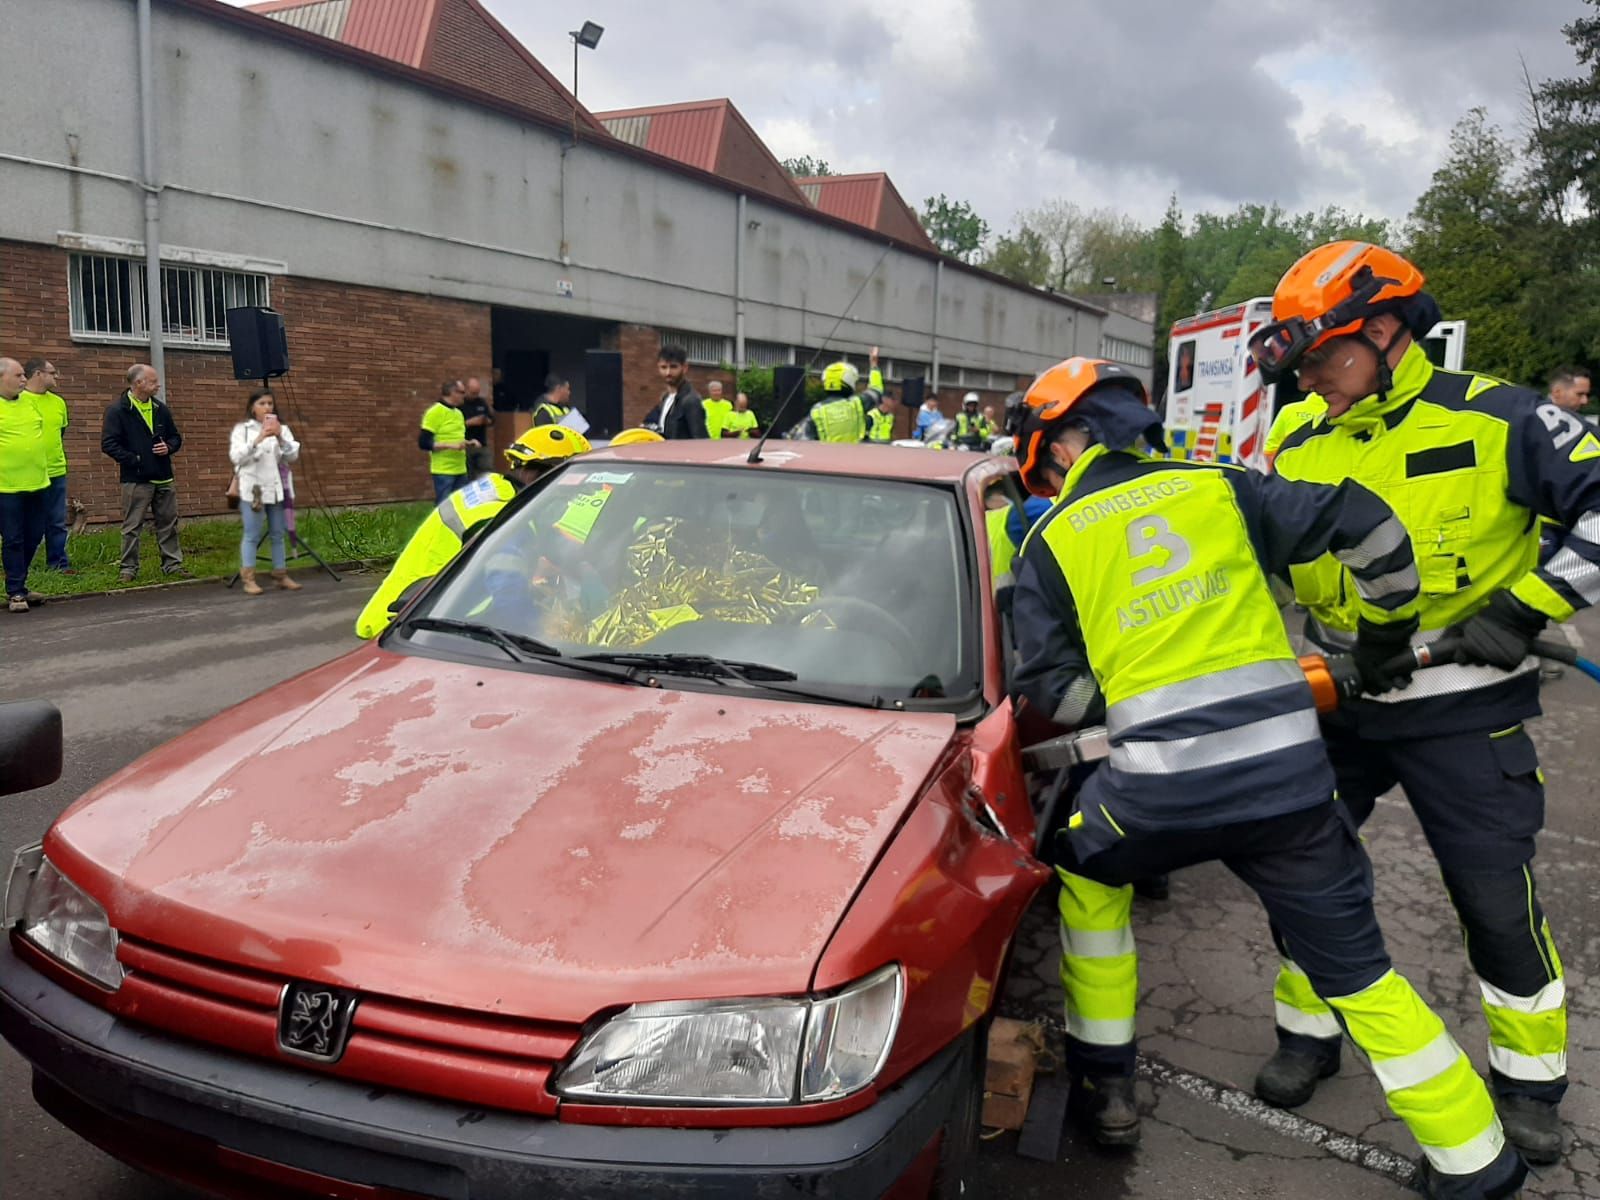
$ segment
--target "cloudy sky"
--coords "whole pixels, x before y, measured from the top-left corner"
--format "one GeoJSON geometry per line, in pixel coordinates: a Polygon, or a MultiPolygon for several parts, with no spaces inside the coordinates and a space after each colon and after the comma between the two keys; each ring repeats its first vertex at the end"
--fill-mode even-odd
{"type": "Polygon", "coordinates": [[[780,158],[805,153],[826,159],[837,172],[886,169],[913,208],[936,192],[970,200],[997,231],[1011,226],[1016,211],[1058,197],[1155,221],[1174,190],[1186,212],[1271,201],[1295,209],[1336,204],[1377,215],[1402,218],[1439,164],[1452,123],[1475,104],[1519,138],[1527,117],[1520,54],[1534,79],[1577,74],[1574,55],[1559,28],[1588,8],[1579,0],[1349,0],[1329,7],[1288,0],[774,0],[482,0],[569,87],[573,54],[566,33],[588,18],[607,27],[598,49],[581,51],[580,98],[594,111],[727,95],[780,158]]]}

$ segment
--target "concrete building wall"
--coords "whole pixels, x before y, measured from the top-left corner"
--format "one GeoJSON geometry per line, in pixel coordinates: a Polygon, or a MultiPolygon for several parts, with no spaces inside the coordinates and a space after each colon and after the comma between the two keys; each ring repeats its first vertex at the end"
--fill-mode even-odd
{"type": "MultiPolygon", "coordinates": [[[[635,323],[732,334],[735,240],[745,238],[748,337],[818,345],[878,259],[883,242],[752,197],[753,229],[738,230],[737,196],[720,185],[633,158],[593,139],[538,125],[187,6],[158,1],[155,10],[159,172],[164,182],[162,243],[281,259],[292,275],[635,323]]],[[[130,0],[54,0],[20,7],[7,31],[19,45],[73,45],[76,57],[96,64],[92,86],[64,90],[48,56],[23,56],[8,66],[0,163],[0,237],[52,244],[60,230],[142,239],[141,198],[129,181],[139,173],[134,7],[130,0]]],[[[946,266],[938,298],[941,359],[975,367],[1030,371],[1097,343],[1098,314],[946,266]]],[[[883,345],[886,353],[926,359],[932,355],[934,261],[891,248],[835,336],[845,348],[883,345]]]]}

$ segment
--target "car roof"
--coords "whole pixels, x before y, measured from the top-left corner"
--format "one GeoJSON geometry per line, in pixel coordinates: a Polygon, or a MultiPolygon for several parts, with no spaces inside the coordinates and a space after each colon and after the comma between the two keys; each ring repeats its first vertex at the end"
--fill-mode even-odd
{"type": "Polygon", "coordinates": [[[958,484],[980,468],[984,474],[1002,472],[1013,463],[997,456],[961,451],[942,451],[904,447],[783,440],[771,440],[763,450],[760,463],[747,463],[753,441],[730,439],[665,441],[599,449],[584,457],[584,462],[621,461],[730,467],[755,471],[785,470],[870,478],[958,484]]]}

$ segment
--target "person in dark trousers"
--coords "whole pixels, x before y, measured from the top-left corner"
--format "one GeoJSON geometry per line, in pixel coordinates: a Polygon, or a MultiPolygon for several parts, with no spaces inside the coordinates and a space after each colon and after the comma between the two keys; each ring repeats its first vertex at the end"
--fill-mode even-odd
{"type": "Polygon", "coordinates": [[[171,457],[181,449],[182,437],[167,405],[158,395],[161,379],[149,364],[135,364],[126,373],[127,390],[110,404],[104,415],[101,449],[119,465],[122,503],[121,581],[132,582],[139,570],[139,533],[147,512],[153,516],[163,575],[192,577],[184,567],[179,540],[178,506],[171,457]]]}
{"type": "Polygon", "coordinates": [[[463,401],[461,410],[467,437],[478,442],[478,447],[467,452],[468,478],[478,478],[493,468],[492,455],[489,445],[494,418],[489,403],[483,393],[481,380],[477,377],[470,377],[465,380],[463,401]]]}
{"type": "Polygon", "coordinates": [[[63,432],[70,422],[66,401],[56,392],[58,373],[53,363],[42,357],[33,357],[23,365],[28,381],[22,398],[31,401],[39,411],[43,424],[49,482],[45,539],[47,567],[63,574],[75,575],[66,551],[68,531],[67,522],[68,491],[67,480],[67,460],[63,443],[63,432]]]}
{"type": "Polygon", "coordinates": [[[681,346],[668,344],[661,347],[658,357],[658,373],[667,387],[666,393],[645,418],[645,426],[658,432],[666,439],[708,438],[709,434],[701,399],[687,377],[687,351],[681,346]]]}
{"type": "Polygon", "coordinates": [[[25,377],[23,366],[13,358],[0,358],[0,539],[9,611],[29,612],[31,596],[27,588],[28,569],[45,531],[49,494],[43,417],[24,391],[25,377]]]}
{"type": "Polygon", "coordinates": [[[1292,649],[1268,580],[1329,556],[1349,570],[1351,605],[1360,623],[1353,656],[1364,689],[1378,694],[1409,682],[1395,660],[1418,628],[1419,564],[1405,529],[1391,507],[1358,482],[1312,485],[1226,466],[1173,461],[1140,450],[1144,440],[1163,453],[1160,424],[1138,379],[1116,363],[1074,357],[1044,372],[1026,394],[1030,411],[1017,452],[1028,491],[1059,498],[1026,538],[1015,583],[1016,685],[1038,710],[1065,726],[1104,725],[1110,754],[1079,791],[1059,844],[1060,913],[1070,1111],[1101,1145],[1129,1147],[1140,1139],[1135,1101],[1137,954],[1131,915],[1132,879],[1207,861],[1220,861],[1257,894],[1308,983],[1339,1015],[1346,1034],[1367,1053],[1391,1110],[1409,1126],[1425,1154],[1419,1187],[1426,1196],[1487,1200],[1516,1194],[1528,1169],[1506,1137],[1482,1079],[1436,1015],[1391,964],[1373,906],[1373,877],[1320,738],[1314,698],[1292,649]]]}

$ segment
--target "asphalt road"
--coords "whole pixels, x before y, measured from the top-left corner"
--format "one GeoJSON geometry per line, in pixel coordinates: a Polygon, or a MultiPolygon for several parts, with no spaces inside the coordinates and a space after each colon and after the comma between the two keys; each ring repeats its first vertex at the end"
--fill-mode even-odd
{"type": "MultiPolygon", "coordinates": [[[[1295,1120],[1253,1110],[1239,1095],[1272,1045],[1270,988],[1275,962],[1258,906],[1219,868],[1198,868],[1175,878],[1172,899],[1135,908],[1141,961],[1144,1145],[1134,1156],[1105,1157],[1071,1134],[1063,1140],[1059,1164],[1017,1158],[1013,1134],[986,1143],[979,1196],[1021,1200],[1069,1195],[1134,1198],[1243,1197],[1357,1200],[1405,1196],[1403,1158],[1415,1154],[1403,1127],[1386,1115],[1376,1083],[1353,1056],[1295,1120]]],[[[69,740],[65,776],[52,787],[0,801],[0,854],[38,838],[55,814],[90,786],[147,750],[235,702],[353,647],[352,620],[376,580],[305,578],[306,591],[249,600],[211,584],[59,603],[23,616],[0,616],[0,698],[49,697],[62,708],[69,740]]],[[[1600,965],[1600,885],[1593,867],[1600,845],[1600,688],[1571,673],[1545,688],[1546,718],[1533,726],[1548,778],[1547,826],[1536,867],[1568,973],[1574,1085],[1564,1108],[1572,1136],[1566,1161],[1531,1183],[1528,1195],[1600,1199],[1600,1091],[1589,1081],[1600,1074],[1600,1005],[1584,986],[1600,965]]],[[[1366,830],[1378,877],[1380,912],[1396,964],[1433,1001],[1482,1069],[1482,1020],[1453,920],[1419,831],[1400,797],[1388,797],[1366,830]]],[[[43,1115],[30,1097],[27,1068],[8,1046],[0,1045],[0,1195],[37,1199],[154,1200],[168,1189],[90,1148],[43,1115]]],[[[1027,915],[1000,1007],[1005,1014],[1057,1023],[1056,934],[1047,893],[1027,915]]],[[[1600,613],[1575,622],[1592,653],[1600,649],[1600,613]]]]}

